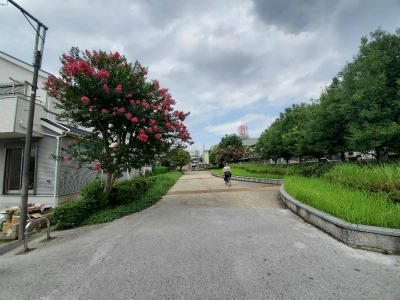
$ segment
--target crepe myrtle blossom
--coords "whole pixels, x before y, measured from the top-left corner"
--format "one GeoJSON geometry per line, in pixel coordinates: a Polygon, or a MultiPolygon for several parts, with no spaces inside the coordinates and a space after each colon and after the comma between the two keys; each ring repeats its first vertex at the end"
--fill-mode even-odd
{"type": "Polygon", "coordinates": [[[105,191],[109,192],[113,184],[121,175],[123,171],[132,168],[138,168],[151,161],[155,156],[168,150],[171,145],[183,145],[191,143],[191,138],[187,128],[182,124],[188,114],[173,109],[176,102],[166,88],[160,86],[158,80],[148,81],[146,77],[149,71],[138,62],[130,64],[125,57],[117,52],[89,51],[80,52],[78,48],[72,48],[68,54],[62,54],[59,77],[50,75],[45,83],[45,88],[52,97],[56,98],[57,118],[61,118],[84,128],[90,129],[94,134],[83,138],[73,135],[73,142],[69,148],[62,148],[63,154],[66,160],[71,159],[78,161],[80,166],[85,165],[91,169],[108,171],[105,191]],[[121,146],[112,146],[119,142],[121,146]],[[110,149],[114,155],[110,156],[110,149]]]}
{"type": "Polygon", "coordinates": [[[106,93],[109,94],[109,89],[107,85],[104,85],[103,88],[106,93]]]}

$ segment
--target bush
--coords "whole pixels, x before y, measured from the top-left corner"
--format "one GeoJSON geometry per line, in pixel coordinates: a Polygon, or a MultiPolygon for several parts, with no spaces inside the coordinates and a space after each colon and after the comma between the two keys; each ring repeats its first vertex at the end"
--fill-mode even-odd
{"type": "Polygon", "coordinates": [[[133,202],[137,201],[148,189],[154,182],[154,177],[142,178],[144,177],[135,177],[135,178],[122,181],[115,184],[110,192],[108,199],[111,205],[116,205],[133,202]]]}
{"type": "Polygon", "coordinates": [[[86,199],[89,203],[93,210],[106,206],[108,202],[107,195],[104,191],[105,183],[105,181],[98,180],[94,180],[83,187],[80,193],[82,195],[82,199],[86,199]]]}
{"type": "Polygon", "coordinates": [[[95,211],[105,207],[108,202],[107,196],[104,192],[104,181],[96,180],[89,183],[83,187],[81,192],[82,198],[76,201],[72,202],[56,207],[54,214],[54,220],[58,229],[69,228],[77,226],[91,214],[95,211]]]}
{"type": "Polygon", "coordinates": [[[157,167],[153,168],[154,175],[164,174],[169,172],[169,168],[164,166],[165,167],[157,167]]]}

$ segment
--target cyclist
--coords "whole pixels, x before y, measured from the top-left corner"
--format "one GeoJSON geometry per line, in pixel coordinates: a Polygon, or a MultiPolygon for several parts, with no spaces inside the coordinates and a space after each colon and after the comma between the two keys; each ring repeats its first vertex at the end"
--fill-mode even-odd
{"type": "Polygon", "coordinates": [[[228,183],[228,178],[229,180],[231,176],[232,176],[230,168],[226,162],[225,165],[223,169],[224,173],[224,179],[225,183],[228,183]]]}

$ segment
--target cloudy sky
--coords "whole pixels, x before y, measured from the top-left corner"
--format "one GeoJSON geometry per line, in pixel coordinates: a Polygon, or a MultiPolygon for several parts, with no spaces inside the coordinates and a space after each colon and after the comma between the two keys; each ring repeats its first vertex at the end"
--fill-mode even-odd
{"type": "MultiPolygon", "coordinates": [[[[46,39],[43,63],[43,70],[56,74],[60,67],[58,57],[72,46],[77,46],[81,49],[90,49],[118,51],[132,61],[138,60],[149,69],[149,78],[159,80],[162,87],[168,88],[177,102],[177,107],[192,114],[186,122],[196,144],[192,147],[201,150],[218,143],[225,134],[236,133],[239,124],[247,124],[250,137],[256,137],[288,106],[318,97],[321,91],[358,50],[361,37],[378,28],[393,32],[400,24],[400,0],[213,0],[168,0],[95,0],[51,0],[14,0],[49,27],[46,39]]],[[[0,6],[0,50],[27,62],[31,63],[35,32],[19,11],[12,4],[0,6]]],[[[0,4],[6,4],[7,0],[0,0],[0,4]]]]}

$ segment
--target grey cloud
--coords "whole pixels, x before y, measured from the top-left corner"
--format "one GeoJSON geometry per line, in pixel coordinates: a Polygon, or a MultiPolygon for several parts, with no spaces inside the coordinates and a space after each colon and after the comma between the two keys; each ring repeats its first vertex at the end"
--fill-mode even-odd
{"type": "MultiPolygon", "coordinates": [[[[91,49],[117,50],[131,61],[139,60],[143,65],[150,67],[149,78],[159,79],[162,87],[169,88],[172,95],[178,102],[178,109],[192,110],[192,117],[187,121],[196,136],[200,139],[205,123],[212,125],[232,122],[231,118],[239,119],[243,115],[254,112],[276,115],[286,106],[296,102],[307,101],[311,94],[318,97],[318,89],[329,82],[351,56],[356,53],[361,36],[381,25],[383,29],[392,31],[398,24],[399,0],[376,1],[372,0],[290,0],[286,1],[270,0],[205,1],[185,0],[168,1],[150,0],[93,1],[87,0],[54,1],[36,0],[19,0],[19,3],[49,27],[45,48],[44,69],[55,73],[59,67],[58,57],[72,46],[91,49]]],[[[21,14],[14,9],[0,6],[0,34],[2,38],[1,50],[31,63],[34,33],[21,14]]]]}
{"type": "Polygon", "coordinates": [[[313,29],[321,23],[326,22],[326,18],[333,13],[338,2],[337,1],[321,0],[285,0],[281,1],[269,0],[253,0],[255,13],[266,25],[274,25],[291,33],[297,33],[308,30],[313,29]]]}

